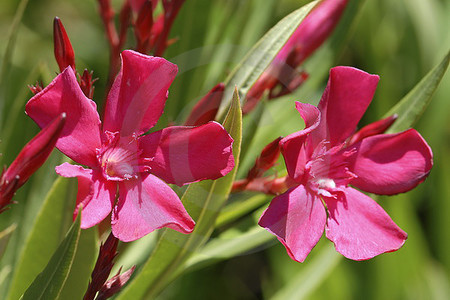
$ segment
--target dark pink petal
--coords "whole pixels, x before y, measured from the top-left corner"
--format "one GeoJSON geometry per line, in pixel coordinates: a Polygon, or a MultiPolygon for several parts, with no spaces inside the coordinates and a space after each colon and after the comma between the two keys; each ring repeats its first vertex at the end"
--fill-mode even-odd
{"type": "Polygon", "coordinates": [[[149,164],[151,168],[150,172],[156,175],[169,183],[173,183],[179,185],[206,179],[216,179],[225,175],[233,169],[234,165],[234,159],[232,153],[232,144],[233,140],[221,125],[215,122],[211,122],[198,127],[173,126],[150,134],[140,139],[143,157],[154,158],[149,164]]]}
{"type": "Polygon", "coordinates": [[[168,93],[168,88],[174,79],[177,72],[177,66],[160,57],[155,57],[144,55],[134,51],[127,50],[122,52],[122,67],[112,86],[107,98],[104,122],[104,129],[113,132],[120,131],[122,136],[127,136],[137,133],[145,132],[156,124],[163,111],[168,93]]]}
{"type": "Polygon", "coordinates": [[[345,141],[355,130],[358,123],[372,100],[379,78],[377,75],[371,75],[363,71],[350,67],[335,67],[330,70],[329,80],[326,88],[318,107],[321,112],[322,116],[321,124],[314,134],[314,143],[318,144],[321,140],[326,139],[330,141],[330,148],[338,144],[345,141]]]}
{"type": "Polygon", "coordinates": [[[356,155],[352,157],[350,170],[358,176],[351,184],[365,191],[372,193],[388,195],[395,194],[408,191],[424,181],[431,169],[433,162],[433,158],[431,149],[426,142],[416,130],[411,129],[401,133],[376,135],[366,138],[353,146],[357,149],[356,155]]]}
{"type": "Polygon", "coordinates": [[[195,224],[184,208],[176,193],[160,179],[150,174],[143,181],[137,180],[132,180],[124,181],[119,184],[119,198],[117,206],[114,208],[112,218],[112,231],[115,236],[122,241],[126,242],[136,240],[157,229],[164,227],[168,227],[183,233],[191,233],[195,224]]]}
{"type": "Polygon", "coordinates": [[[62,113],[66,112],[66,123],[56,144],[56,146],[59,150],[78,163],[92,167],[97,166],[96,149],[101,146],[100,133],[100,121],[99,116],[96,110],[96,104],[91,100],[85,97],[80,88],[72,68],[68,67],[60,74],[42,91],[29,100],[26,106],[26,113],[42,128],[46,126],[54,119],[62,113]]]}
{"type": "Polygon", "coordinates": [[[67,163],[63,163],[62,165],[56,167],[56,172],[63,177],[77,177],[78,181],[78,190],[76,206],[74,213],[74,218],[77,216],[80,206],[82,206],[82,211],[81,228],[85,229],[94,226],[103,220],[111,212],[115,197],[117,187],[115,182],[107,181],[99,173],[89,169],[85,169],[80,166],[67,163]]]}
{"type": "Polygon", "coordinates": [[[296,108],[300,113],[305,123],[305,129],[287,136],[280,141],[280,145],[281,149],[289,176],[295,180],[300,179],[303,175],[306,162],[309,159],[307,146],[305,143],[307,136],[319,125],[321,118],[319,110],[313,105],[305,103],[296,102],[296,108]]]}
{"type": "Polygon", "coordinates": [[[303,262],[309,253],[319,240],[323,233],[326,221],[326,213],[323,205],[319,198],[305,189],[303,185],[301,185],[286,192],[274,198],[260,219],[259,224],[277,237],[281,243],[285,246],[290,257],[296,261],[303,262]]]}
{"type": "Polygon", "coordinates": [[[397,250],[403,245],[408,235],[399,228],[382,208],[374,200],[360,192],[352,188],[343,188],[344,193],[340,194],[339,200],[332,198],[324,198],[327,205],[329,215],[327,223],[326,235],[335,245],[337,251],[346,257],[353,260],[366,260],[383,253],[390,252],[397,250]]]}

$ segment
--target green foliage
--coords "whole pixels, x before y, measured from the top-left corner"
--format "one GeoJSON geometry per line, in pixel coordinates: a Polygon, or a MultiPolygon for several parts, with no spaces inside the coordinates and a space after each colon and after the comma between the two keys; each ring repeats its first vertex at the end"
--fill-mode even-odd
{"type": "Polygon", "coordinates": [[[29,299],[30,300],[59,299],[61,291],[68,276],[73,263],[77,247],[81,229],[80,228],[80,217],[78,217],[76,221],[73,223],[66,236],[54,253],[44,270],[38,275],[22,296],[21,299],[25,300],[29,299]]]}
{"type": "Polygon", "coordinates": [[[47,196],[37,217],[30,233],[23,247],[17,263],[7,299],[18,299],[38,274],[41,272],[60,243],[65,220],[63,218],[63,211],[65,206],[64,201],[68,188],[69,180],[64,178],[59,178],[54,184],[47,196]]]}

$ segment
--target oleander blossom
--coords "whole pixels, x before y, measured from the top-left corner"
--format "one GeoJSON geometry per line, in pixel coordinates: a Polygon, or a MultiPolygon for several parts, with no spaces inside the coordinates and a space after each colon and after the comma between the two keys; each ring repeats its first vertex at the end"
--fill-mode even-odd
{"type": "Polygon", "coordinates": [[[358,260],[370,259],[379,254],[398,250],[404,243],[408,235],[397,226],[383,209],[371,198],[349,185],[370,193],[389,195],[405,192],[413,188],[425,179],[432,166],[432,150],[416,130],[410,129],[400,133],[390,134],[381,134],[391,120],[378,121],[353,134],[358,123],[370,103],[380,77],[349,67],[337,67],[331,69],[328,83],[318,107],[297,102],[296,107],[305,123],[305,129],[290,135],[281,140],[280,144],[288,173],[289,190],[274,198],[260,219],[259,224],[275,235],[286,248],[292,259],[302,263],[320,238],[324,230],[327,238],[334,243],[337,251],[349,259],[358,260]]]}
{"type": "Polygon", "coordinates": [[[122,67],[111,88],[107,97],[104,120],[101,122],[94,102],[85,97],[78,84],[73,70],[69,67],[56,77],[51,84],[31,99],[26,106],[26,113],[42,128],[63,111],[67,114],[66,124],[55,146],[74,161],[89,168],[65,163],[55,168],[58,174],[65,177],[78,177],[77,205],[74,214],[82,207],[81,228],[89,228],[99,223],[112,212],[111,221],[113,235],[123,241],[133,241],[161,227],[168,227],[184,233],[191,232],[195,224],[186,211],[177,195],[166,183],[181,185],[206,179],[216,179],[225,175],[235,166],[232,154],[232,139],[220,123],[212,122],[197,127],[173,126],[145,135],[147,131],[155,125],[162,113],[168,94],[168,89],[177,72],[177,66],[162,58],[143,55],[133,51],[128,50],[121,53],[122,67]]]}

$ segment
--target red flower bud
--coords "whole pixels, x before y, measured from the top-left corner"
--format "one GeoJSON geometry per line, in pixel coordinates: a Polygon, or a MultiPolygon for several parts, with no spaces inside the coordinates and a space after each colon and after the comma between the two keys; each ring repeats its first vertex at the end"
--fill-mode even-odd
{"type": "Polygon", "coordinates": [[[126,271],[122,274],[120,274],[121,270],[121,267],[119,270],[117,274],[110,279],[103,285],[98,294],[95,300],[102,300],[107,299],[111,297],[115,294],[120,291],[120,290],[126,283],[129,280],[135,269],[134,265],[133,267],[126,271]]]}
{"type": "Polygon", "coordinates": [[[220,83],[215,86],[202,98],[201,98],[193,108],[184,125],[193,126],[197,126],[208,123],[209,121],[213,121],[215,118],[223,97],[225,86],[223,83],[220,83]]]}
{"type": "Polygon", "coordinates": [[[79,84],[81,89],[85,95],[87,97],[92,100],[95,87],[93,85],[94,82],[98,80],[96,79],[98,78],[92,79],[93,72],[91,71],[89,72],[86,68],[81,76],[79,76],[79,84]]]}
{"type": "Polygon", "coordinates": [[[63,25],[61,21],[58,17],[55,17],[53,26],[54,42],[54,54],[61,73],[67,66],[71,66],[75,72],[75,58],[73,49],[67,34],[63,25]]]}
{"type": "Polygon", "coordinates": [[[310,55],[314,53],[317,49],[330,35],[338,23],[349,0],[324,0],[317,5],[301,23],[268,67],[257,81],[251,88],[247,94],[246,100],[243,107],[243,112],[248,113],[254,108],[262,97],[265,91],[269,91],[269,100],[290,93],[302,84],[307,78],[307,73],[303,71],[299,71],[298,68],[310,55]]]}
{"type": "Polygon", "coordinates": [[[135,23],[134,29],[137,42],[137,51],[144,53],[147,51],[148,43],[151,34],[153,23],[153,12],[152,3],[148,0],[143,3],[143,4],[140,10],[139,10],[137,19],[135,23]]]}
{"type": "Polygon", "coordinates": [[[91,281],[85,294],[83,300],[101,300],[109,298],[119,291],[131,276],[135,268],[134,265],[132,268],[120,275],[121,267],[117,274],[107,281],[109,275],[114,264],[113,260],[117,254],[118,240],[111,232],[105,243],[100,246],[99,253],[95,267],[91,275],[91,281]],[[97,297],[96,297],[97,291],[98,293],[97,297]]]}
{"type": "Polygon", "coordinates": [[[365,126],[351,136],[349,143],[349,145],[353,144],[367,137],[378,134],[382,134],[383,133],[394,123],[398,116],[399,115],[395,114],[386,118],[372,123],[365,126]]]}
{"type": "Polygon", "coordinates": [[[0,211],[4,210],[5,206],[9,204],[16,190],[22,186],[29,178],[46,160],[55,146],[56,142],[59,137],[65,123],[66,114],[62,113],[46,127],[39,132],[31,141],[26,144],[17,157],[9,167],[2,175],[0,181],[0,211]]]}
{"type": "Polygon", "coordinates": [[[283,137],[279,137],[273,141],[266,146],[265,146],[260,155],[256,160],[254,165],[250,171],[248,172],[247,179],[250,180],[260,177],[268,170],[273,167],[280,155],[280,150],[279,143],[282,138],[283,137]]]}

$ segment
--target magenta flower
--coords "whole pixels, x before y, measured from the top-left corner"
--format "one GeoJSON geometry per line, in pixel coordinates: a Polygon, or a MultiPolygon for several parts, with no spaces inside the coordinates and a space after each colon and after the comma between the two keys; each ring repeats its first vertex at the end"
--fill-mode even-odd
{"type": "Polygon", "coordinates": [[[405,242],[407,234],[398,227],[381,207],[369,197],[348,185],[370,193],[389,195],[405,192],[413,188],[425,179],[432,166],[432,153],[430,148],[418,132],[413,129],[393,134],[377,134],[385,130],[390,119],[365,128],[363,133],[352,139],[352,135],[360,119],[370,103],[380,77],[349,67],[331,68],[329,81],[318,107],[297,102],[296,107],[305,122],[305,129],[285,137],[280,143],[288,173],[289,190],[273,199],[271,203],[260,219],[259,224],[275,235],[286,248],[292,259],[302,262],[319,240],[324,230],[327,238],[334,243],[337,251],[346,257],[355,260],[369,259],[382,253],[398,250],[405,242]]]}
{"type": "Polygon", "coordinates": [[[67,113],[66,125],[56,145],[58,149],[79,164],[86,165],[91,169],[65,163],[56,168],[57,173],[63,177],[78,177],[78,192],[75,216],[82,205],[81,228],[88,228],[98,224],[112,211],[112,233],[122,241],[136,240],[158,228],[168,227],[187,234],[193,230],[194,222],[186,211],[177,195],[166,183],[181,185],[205,179],[215,179],[225,175],[235,166],[232,154],[232,139],[220,124],[213,122],[197,127],[175,126],[151,133],[147,135],[142,135],[155,125],[162,113],[168,94],[168,89],[177,72],[177,66],[161,58],[148,56],[132,51],[123,51],[122,56],[122,67],[107,97],[104,120],[102,124],[93,101],[85,97],[78,84],[72,69],[68,67],[54,79],[52,83],[28,102],[26,106],[26,112],[41,128],[62,111],[67,113]]]}

